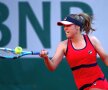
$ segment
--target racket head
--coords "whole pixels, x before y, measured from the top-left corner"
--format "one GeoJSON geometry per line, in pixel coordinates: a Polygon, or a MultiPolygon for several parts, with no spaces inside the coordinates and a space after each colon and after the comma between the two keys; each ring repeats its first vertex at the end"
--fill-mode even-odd
{"type": "Polygon", "coordinates": [[[11,58],[10,59],[12,58],[13,59],[19,55],[15,54],[15,50],[14,49],[6,48],[0,48],[0,58],[7,59],[11,58]]]}
{"type": "Polygon", "coordinates": [[[27,55],[39,55],[41,53],[39,52],[27,51],[23,51],[19,54],[16,54],[14,49],[6,48],[0,48],[0,58],[7,59],[17,59],[27,55]]]}

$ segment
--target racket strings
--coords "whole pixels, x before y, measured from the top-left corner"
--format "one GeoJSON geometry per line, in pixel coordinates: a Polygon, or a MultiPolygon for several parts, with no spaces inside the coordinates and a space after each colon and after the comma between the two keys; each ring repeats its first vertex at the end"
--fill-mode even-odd
{"type": "Polygon", "coordinates": [[[0,50],[0,56],[16,56],[18,55],[13,52],[14,51],[5,50],[0,50]]]}

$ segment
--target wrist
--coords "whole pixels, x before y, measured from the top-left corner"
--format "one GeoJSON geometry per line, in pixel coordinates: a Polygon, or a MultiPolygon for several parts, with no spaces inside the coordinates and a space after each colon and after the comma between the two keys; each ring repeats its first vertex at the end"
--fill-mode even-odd
{"type": "Polygon", "coordinates": [[[44,60],[48,59],[48,56],[44,56],[43,58],[44,60]]]}

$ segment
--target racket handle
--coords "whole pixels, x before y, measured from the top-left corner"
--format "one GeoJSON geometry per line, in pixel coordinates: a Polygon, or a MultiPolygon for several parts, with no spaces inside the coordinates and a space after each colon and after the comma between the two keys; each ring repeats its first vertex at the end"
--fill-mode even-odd
{"type": "Polygon", "coordinates": [[[39,55],[41,53],[39,52],[33,52],[32,50],[32,55],[39,55]]]}
{"type": "MultiPolygon", "coordinates": [[[[39,52],[33,52],[32,50],[32,55],[39,55],[41,53],[39,52]]],[[[48,54],[48,53],[49,52],[45,53],[48,54]]]]}

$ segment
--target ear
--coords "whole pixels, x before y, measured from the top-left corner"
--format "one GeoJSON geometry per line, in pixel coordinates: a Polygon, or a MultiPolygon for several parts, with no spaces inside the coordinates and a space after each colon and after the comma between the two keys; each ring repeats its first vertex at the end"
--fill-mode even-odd
{"type": "Polygon", "coordinates": [[[76,30],[80,30],[80,26],[76,25],[75,26],[76,30]]]}

